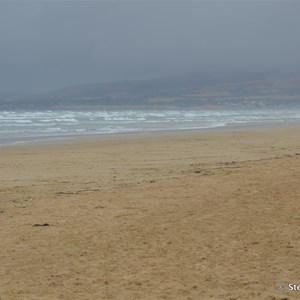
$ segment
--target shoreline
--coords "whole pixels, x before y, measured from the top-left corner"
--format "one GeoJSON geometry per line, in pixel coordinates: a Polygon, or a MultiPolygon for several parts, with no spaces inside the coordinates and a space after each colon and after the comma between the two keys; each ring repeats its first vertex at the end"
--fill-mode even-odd
{"type": "Polygon", "coordinates": [[[34,144],[35,145],[47,143],[47,144],[56,143],[65,143],[91,139],[99,140],[109,138],[120,138],[135,136],[140,136],[140,137],[152,135],[184,133],[195,133],[219,131],[223,131],[256,130],[256,129],[261,130],[267,129],[272,130],[272,129],[291,128],[296,128],[300,127],[300,122],[291,121],[291,122],[255,122],[243,124],[232,124],[223,126],[219,126],[206,128],[184,129],[165,130],[165,129],[160,130],[136,131],[109,133],[96,134],[98,133],[85,134],[63,135],[52,136],[20,137],[9,137],[0,139],[0,150],[3,146],[4,148],[11,147],[34,144]]]}

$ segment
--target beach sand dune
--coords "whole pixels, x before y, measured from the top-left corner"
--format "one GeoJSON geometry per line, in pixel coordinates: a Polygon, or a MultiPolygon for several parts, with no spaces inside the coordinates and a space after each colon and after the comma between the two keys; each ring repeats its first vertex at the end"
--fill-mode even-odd
{"type": "Polygon", "coordinates": [[[300,233],[299,229],[300,221],[300,128],[270,130],[245,130],[191,133],[168,133],[110,137],[55,144],[46,143],[0,148],[0,242],[0,299],[52,299],[270,299],[299,299],[300,291],[280,291],[277,286],[280,282],[300,284],[300,233]]]}

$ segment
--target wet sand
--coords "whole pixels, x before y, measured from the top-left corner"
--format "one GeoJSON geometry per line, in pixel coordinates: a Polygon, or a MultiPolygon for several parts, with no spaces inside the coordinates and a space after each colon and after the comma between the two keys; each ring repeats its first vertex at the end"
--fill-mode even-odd
{"type": "Polygon", "coordinates": [[[280,292],[276,285],[281,282],[300,284],[300,215],[300,129],[296,128],[173,133],[108,137],[97,139],[84,139],[62,143],[41,143],[0,148],[0,242],[0,299],[50,299],[237,299],[299,299],[300,292],[280,292]]]}

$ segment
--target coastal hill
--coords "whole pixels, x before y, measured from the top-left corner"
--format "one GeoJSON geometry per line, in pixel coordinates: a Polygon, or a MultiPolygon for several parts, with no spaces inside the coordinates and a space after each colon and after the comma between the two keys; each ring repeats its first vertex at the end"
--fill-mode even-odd
{"type": "Polygon", "coordinates": [[[291,107],[300,106],[300,75],[262,74],[258,75],[240,74],[220,74],[216,75],[208,74],[203,75],[193,74],[192,75],[178,76],[144,80],[137,80],[87,84],[69,87],[33,96],[20,96],[0,95],[0,109],[65,109],[124,108],[153,108],[157,109],[162,108],[240,108],[263,107],[291,107]]]}

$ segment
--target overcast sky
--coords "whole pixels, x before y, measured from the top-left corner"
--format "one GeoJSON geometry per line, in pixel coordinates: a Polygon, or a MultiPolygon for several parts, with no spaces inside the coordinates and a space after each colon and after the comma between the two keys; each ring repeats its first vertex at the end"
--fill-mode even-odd
{"type": "Polygon", "coordinates": [[[122,1],[98,2],[82,1],[38,1],[0,2],[0,92],[40,92],[77,84],[117,80],[140,79],[194,72],[221,71],[298,71],[300,66],[300,1],[224,1],[146,1],[133,2],[122,1]]]}

